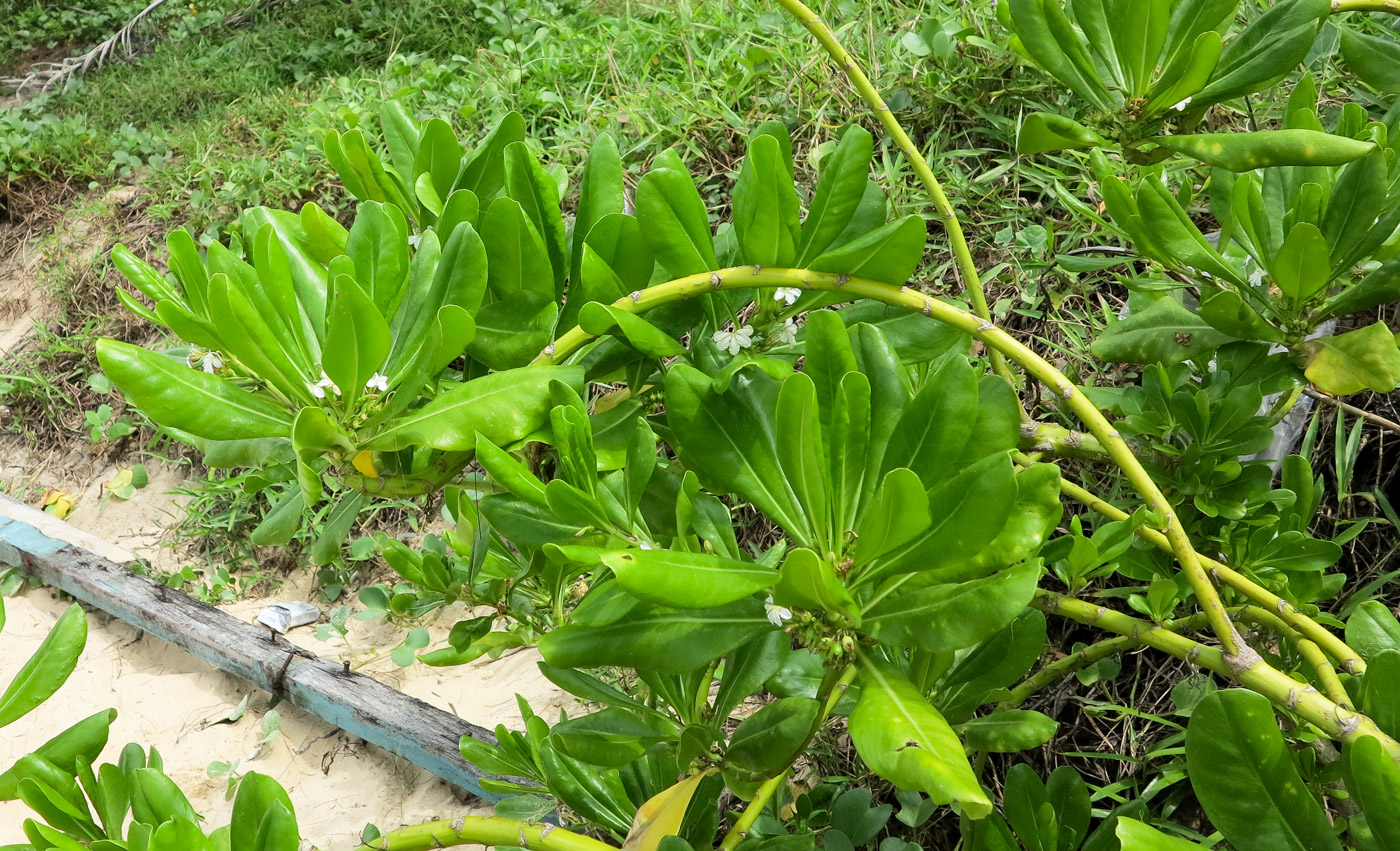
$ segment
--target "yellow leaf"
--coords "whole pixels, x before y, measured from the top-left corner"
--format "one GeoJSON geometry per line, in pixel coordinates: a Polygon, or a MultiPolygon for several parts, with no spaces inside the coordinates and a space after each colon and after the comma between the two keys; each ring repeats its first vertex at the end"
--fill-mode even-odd
{"type": "Polygon", "coordinates": [[[373,479],[377,479],[378,475],[373,463],[372,454],[372,450],[363,450],[355,456],[352,463],[359,472],[368,478],[373,479]]]}
{"type": "Polygon", "coordinates": [[[111,495],[120,499],[130,499],[134,492],[133,469],[125,468],[118,471],[117,475],[103,485],[104,489],[111,495]]]}
{"type": "Polygon", "coordinates": [[[75,500],[65,492],[58,490],[50,490],[44,495],[42,505],[44,512],[61,519],[66,518],[72,511],[75,506],[75,500]]]}
{"type": "Polygon", "coordinates": [[[622,851],[656,851],[662,839],[678,833],[690,802],[700,782],[716,769],[709,769],[704,772],[688,777],[656,795],[640,807],[633,824],[622,847],[622,851]]]}

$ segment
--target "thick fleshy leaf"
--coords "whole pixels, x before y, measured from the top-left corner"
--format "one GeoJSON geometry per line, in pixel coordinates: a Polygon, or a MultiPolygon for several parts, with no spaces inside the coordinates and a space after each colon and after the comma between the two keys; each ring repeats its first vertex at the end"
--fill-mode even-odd
{"type": "Polygon", "coordinates": [[[539,648],[547,663],[556,668],[618,666],[681,674],[703,667],[756,637],[777,627],[767,620],[761,600],[747,599],[714,609],[694,610],[651,609],[618,622],[602,626],[566,625],[546,634],[540,639],[539,648]]]}
{"type": "Polygon", "coordinates": [[[912,470],[901,467],[887,473],[872,502],[863,513],[856,527],[856,564],[867,563],[913,540],[928,529],[931,523],[927,491],[922,481],[912,470]]]}
{"type": "Polygon", "coordinates": [[[475,334],[467,348],[469,354],[492,369],[505,370],[526,366],[549,344],[557,324],[558,306],[550,295],[533,291],[519,291],[509,296],[486,305],[477,312],[475,320],[475,334]]]}
{"type": "Polygon", "coordinates": [[[789,267],[795,262],[800,234],[800,204],[790,173],[784,164],[780,144],[774,136],[760,135],[752,140],[733,193],[733,222],[743,260],[747,264],[769,267],[789,267]]]}
{"type": "Polygon", "coordinates": [[[990,577],[959,584],[929,586],[910,592],[890,593],[863,610],[863,628],[882,641],[893,645],[914,647],[932,652],[945,652],[972,646],[1002,629],[1023,611],[1033,597],[1040,574],[1040,563],[1030,560],[990,577]]]}
{"type": "Polygon", "coordinates": [[[577,211],[575,217],[570,255],[570,282],[579,281],[583,247],[586,237],[597,222],[606,215],[624,213],[625,204],[622,162],[616,142],[611,135],[604,133],[598,137],[591,149],[584,168],[577,211]]]}
{"type": "Polygon", "coordinates": [[[849,730],[857,752],[876,773],[903,789],[923,792],[939,804],[958,803],[969,817],[980,820],[992,812],[992,805],[971,769],[961,743],[943,718],[902,675],[881,663],[867,661],[862,664],[862,696],[849,721],[849,730]]]}
{"type": "Polygon", "coordinates": [[[582,367],[534,366],[494,373],[453,387],[423,406],[396,420],[373,437],[367,448],[386,451],[416,445],[454,451],[472,450],[478,433],[499,445],[519,440],[543,426],[548,420],[550,382],[557,380],[574,386],[582,382],[582,367]]]}
{"type": "Polygon", "coordinates": [[[1303,61],[1312,47],[1320,27],[1331,11],[1331,0],[1281,0],[1257,18],[1226,47],[1210,83],[1193,98],[1193,107],[1200,108],[1264,89],[1281,79],[1303,61]]]}
{"type": "Polygon", "coordinates": [[[923,219],[916,216],[908,216],[878,228],[829,250],[811,262],[810,268],[817,271],[837,273],[873,280],[893,285],[903,285],[910,279],[922,260],[927,238],[926,225],[923,219]]]}
{"type": "Polygon", "coordinates": [[[778,605],[823,611],[851,623],[859,623],[859,610],[830,563],[812,549],[801,548],[790,551],[779,571],[778,583],[773,590],[773,600],[778,605]]]}
{"type": "Polygon", "coordinates": [[[958,730],[966,746],[974,750],[995,753],[1012,753],[1041,746],[1053,737],[1059,725],[1055,720],[1037,711],[1010,709],[995,712],[969,721],[959,726],[958,730]]]}
{"type": "Polygon", "coordinates": [[[1297,303],[1305,301],[1324,289],[1331,278],[1328,245],[1317,226],[1309,222],[1299,222],[1292,228],[1274,261],[1272,272],[1274,281],[1285,296],[1297,303]]]}
{"type": "MultiPolygon", "coordinates": [[[[292,802],[283,787],[271,777],[255,772],[250,772],[243,777],[234,800],[230,829],[230,847],[236,849],[255,849],[259,851],[295,851],[299,843],[294,837],[289,845],[285,828],[264,827],[272,810],[279,804],[289,815],[295,812],[292,802]]],[[[295,837],[295,818],[292,822],[292,836],[295,837]]]]}
{"type": "Polygon", "coordinates": [[[725,757],[727,763],[757,778],[770,777],[788,768],[806,743],[821,710],[821,705],[815,698],[796,696],[781,699],[765,706],[742,722],[731,736],[725,757]]]}
{"type": "Polygon", "coordinates": [[[1109,144],[1101,135],[1064,115],[1046,113],[1033,113],[1025,118],[1017,138],[1016,151],[1022,155],[1032,155],[1045,152],[1103,146],[1109,144]]]}
{"type": "Polygon", "coordinates": [[[554,272],[555,296],[561,296],[568,271],[564,221],[561,213],[558,183],[542,168],[523,141],[507,146],[505,157],[506,195],[518,202],[544,243],[554,272]]]}
{"type": "Polygon", "coordinates": [[[166,356],[118,341],[104,339],[97,342],[97,355],[103,371],[129,399],[159,424],[211,440],[242,440],[254,438],[287,437],[293,421],[289,412],[233,385],[223,378],[192,369],[166,356]]]}
{"type": "Polygon", "coordinates": [[[482,220],[481,237],[486,248],[488,286],[497,299],[503,299],[522,291],[533,293],[551,301],[555,300],[554,272],[544,243],[518,201],[502,196],[491,203],[482,220]]]}
{"type": "Polygon", "coordinates": [[[636,195],[637,216],[642,232],[658,263],[674,278],[700,273],[718,268],[705,206],[688,173],[666,168],[656,168],[646,174],[638,184],[636,195]]]}
{"type": "Polygon", "coordinates": [[[504,159],[506,150],[512,143],[524,140],[526,128],[524,119],[519,112],[511,112],[504,116],[498,124],[466,158],[453,190],[470,190],[483,205],[489,204],[504,185],[505,177],[504,159]]]}
{"type": "Polygon", "coordinates": [[[1361,738],[1348,748],[1347,763],[1351,779],[1347,787],[1363,814],[1378,848],[1390,851],[1400,848],[1400,807],[1395,806],[1400,799],[1400,768],[1386,753],[1378,740],[1370,736],[1361,738]]]}
{"type": "Polygon", "coordinates": [[[1383,603],[1372,599],[1361,604],[1347,621],[1345,635],[1347,644],[1351,646],[1365,659],[1369,660],[1385,650],[1400,650],[1400,623],[1392,611],[1383,603]]]}
{"type": "MultiPolygon", "coordinates": [[[[335,295],[323,357],[322,368],[339,390],[339,396],[347,408],[352,408],[365,391],[367,383],[383,366],[391,348],[390,329],[375,303],[353,279],[342,275],[335,278],[335,295]]],[[[333,397],[334,389],[326,388],[327,398],[333,397]]]]}
{"type": "Polygon", "coordinates": [[[1376,323],[1341,335],[1310,341],[1304,345],[1309,359],[1304,372],[1308,379],[1321,390],[1334,395],[1346,395],[1368,389],[1387,394],[1400,384],[1400,352],[1393,334],[1383,322],[1376,323]]]}
{"type": "Polygon", "coordinates": [[[403,173],[406,183],[415,184],[425,177],[438,199],[445,199],[449,196],[456,182],[462,163],[463,150],[450,124],[442,119],[429,119],[423,127],[415,155],[411,173],[403,173]]]}
{"type": "Polygon", "coordinates": [[[587,332],[596,336],[615,334],[626,340],[629,345],[646,355],[658,358],[674,357],[685,353],[685,348],[677,341],[643,318],[617,307],[594,302],[585,305],[579,313],[579,326],[587,332]]]}
{"type": "MultiPolygon", "coordinates": [[[[700,784],[711,771],[706,771],[686,778],[660,792],[645,802],[639,809],[622,847],[622,851],[658,851],[666,838],[678,838],[688,809],[700,784]]],[[[689,843],[679,840],[688,847],[689,843]]]]}
{"type": "Polygon", "coordinates": [[[736,375],[726,393],[715,392],[710,377],[688,366],[678,365],[669,370],[666,380],[667,421],[675,436],[675,449],[687,469],[695,472],[710,490],[741,494],[805,545],[810,542],[810,531],[804,515],[776,459],[777,436],[773,425],[778,383],[756,370],[746,370],[736,375]]]}
{"type": "Polygon", "coordinates": [[[355,278],[383,315],[392,315],[402,297],[402,292],[409,270],[408,225],[399,206],[371,203],[360,204],[344,250],[354,264],[355,278]]]}
{"type": "Polygon", "coordinates": [[[87,621],[81,607],[75,603],[71,605],[57,621],[34,654],[14,676],[0,699],[0,727],[7,726],[36,708],[54,694],[65,682],[74,669],[85,646],[87,635],[87,621]]]}
{"type": "Polygon", "coordinates": [[[1132,818],[1120,817],[1117,821],[1115,832],[1117,838],[1121,844],[1122,851],[1197,851],[1205,847],[1189,841],[1164,833],[1145,823],[1132,818]]]}
{"type": "Polygon", "coordinates": [[[556,748],[571,757],[585,763],[606,768],[617,768],[638,759],[653,745],[676,738],[676,727],[663,716],[616,707],[612,707],[562,721],[551,730],[551,739],[556,748]]]}
{"type": "Polygon", "coordinates": [[[1164,297],[1154,302],[1144,310],[1110,326],[1090,346],[1094,355],[1102,360],[1110,362],[1148,364],[1153,363],[1171,364],[1199,356],[1235,339],[1216,329],[1171,297],[1164,297]]]}
{"type": "Polygon", "coordinates": [[[1322,808],[1308,790],[1279,729],[1273,707],[1266,697],[1241,689],[1227,689],[1209,695],[1194,707],[1186,735],[1186,753],[1190,782],[1208,816],[1233,847],[1245,851],[1325,851],[1341,847],[1322,808]]]}
{"type": "Polygon", "coordinates": [[[705,609],[724,605],[750,596],[775,584],[778,580],[778,572],[769,567],[708,554],[660,550],[630,550],[603,554],[602,563],[612,569],[621,585],[633,595],[656,604],[689,609],[705,609]]]}
{"type": "Polygon", "coordinates": [[[796,266],[804,268],[824,252],[848,227],[864,195],[873,156],[873,138],[868,131],[856,124],[845,130],[834,152],[824,161],[817,189],[801,227],[796,266]]]}
{"type": "Polygon", "coordinates": [[[1393,36],[1389,38],[1365,34],[1350,27],[1341,27],[1341,54],[1348,69],[1367,84],[1381,91],[1400,94],[1400,43],[1393,36]]]}

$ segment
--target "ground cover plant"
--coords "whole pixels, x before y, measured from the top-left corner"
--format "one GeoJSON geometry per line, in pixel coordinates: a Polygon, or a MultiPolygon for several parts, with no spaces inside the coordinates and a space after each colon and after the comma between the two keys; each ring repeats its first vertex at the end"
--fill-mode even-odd
{"type": "MultiPolygon", "coordinates": [[[[357,204],[344,224],[317,205],[245,212],[227,244],[171,234],[167,275],[120,247],[112,257],[129,283],[122,302],[184,343],[159,351],[108,340],[97,347],[104,373],[147,417],[202,451],[209,465],[255,469],[284,494],[254,535],[285,542],[323,499],[334,500],[315,549],[332,561],[368,501],[442,491],[455,528],[417,549],[383,538],[382,557],[403,581],[361,592],[369,612],[410,619],[460,599],[498,610],[454,626],[449,647],[420,654],[422,664],[454,666],[518,643],[538,643],[545,675],[591,708],[552,725],[522,703],[525,732],[498,729],[496,747],[464,739],[462,756],[496,776],[497,815],[366,834],[366,848],[409,849],[480,843],[548,849],[830,847],[955,843],[971,848],[1400,848],[1396,690],[1400,621],[1334,566],[1348,537],[1316,535],[1324,487],[1305,453],[1256,460],[1305,389],[1323,397],[1397,388],[1400,348],[1376,309],[1397,300],[1400,114],[1389,101],[1330,103],[1298,68],[1331,26],[1348,69],[1382,90],[1400,46],[1344,18],[1388,3],[1282,2],[1265,11],[1223,0],[1163,0],[1136,16],[1110,0],[1017,0],[997,6],[1012,48],[1070,90],[1067,111],[1029,115],[1019,129],[1022,154],[1092,148],[1076,165],[1126,244],[1104,262],[1077,261],[1087,274],[1132,260],[1127,304],[1091,342],[1100,360],[1141,365],[1137,380],[1086,388],[994,321],[979,265],[944,187],[833,29],[797,0],[780,0],[848,77],[934,205],[934,253],[949,255],[968,303],[914,285],[931,233],[923,217],[891,214],[868,128],[841,127],[805,182],[786,123],[756,123],[717,223],[681,156],[663,150],[630,185],[617,139],[604,133],[591,147],[575,190],[540,156],[515,112],[474,142],[394,101],[322,139],[326,159],[357,204]],[[1153,749],[1159,764],[1134,780],[1094,790],[1068,765],[1041,776],[1024,760],[990,780],[988,765],[1055,742],[1057,720],[1026,705],[1045,689],[1141,647],[1209,671],[1171,691],[1185,722],[1153,749]],[[1222,104],[1262,97],[1291,75],[1277,128],[1196,133],[1222,104]],[[1058,619],[1091,628],[1092,644],[1046,649],[1058,619]],[[849,775],[824,768],[847,734],[849,775]],[[1119,38],[1109,19],[1143,27],[1119,38]],[[873,785],[900,805],[874,804],[873,785]]],[[[54,822],[59,790],[41,776],[20,783],[37,812],[35,848],[99,838],[54,822]]],[[[948,29],[922,27],[915,47],[934,53],[948,29]]]]}

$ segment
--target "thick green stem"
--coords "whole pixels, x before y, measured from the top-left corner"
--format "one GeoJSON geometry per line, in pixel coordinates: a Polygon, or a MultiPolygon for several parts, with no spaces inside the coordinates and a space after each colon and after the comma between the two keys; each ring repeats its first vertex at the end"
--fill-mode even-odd
{"type": "Polygon", "coordinates": [[[1331,7],[1332,14],[1351,12],[1386,12],[1391,14],[1400,15],[1400,0],[1333,0],[1331,7]]]}
{"type": "Polygon", "coordinates": [[[531,851],[618,851],[613,845],[553,825],[529,824],[512,819],[470,816],[401,828],[360,847],[357,851],[421,851],[466,845],[507,846],[527,848],[531,851]]]}
{"type": "Polygon", "coordinates": [[[1050,453],[1056,456],[1092,460],[1106,460],[1107,454],[1102,445],[1094,437],[1053,424],[1030,422],[1022,422],[1020,446],[1024,452],[1050,453]]]}
{"type": "Polygon", "coordinates": [[[1309,685],[1298,681],[1271,667],[1255,654],[1256,661],[1244,666],[1231,659],[1219,649],[1201,644],[1167,629],[1085,601],[1040,590],[1031,606],[1088,625],[1126,636],[1232,680],[1266,697],[1277,706],[1294,713],[1334,740],[1350,743],[1368,735],[1376,738],[1392,758],[1400,760],[1400,744],[1382,731],[1371,719],[1335,702],[1309,685]]]}
{"type": "MultiPolygon", "coordinates": [[[[1228,658],[1241,667],[1254,663],[1256,655],[1242,644],[1212,583],[1171,504],[1112,424],[1077,386],[1038,354],[987,320],[911,289],[844,275],[807,270],[737,267],[681,278],[634,293],[615,302],[613,307],[636,314],[667,304],[724,289],[766,289],[785,287],[837,292],[856,298],[868,298],[921,313],[967,332],[1016,363],[1056,393],[1089,430],[1153,510],[1163,519],[1164,533],[1228,658]]],[[[594,337],[576,326],[557,339],[535,362],[558,363],[594,337]]]]}
{"type": "Polygon", "coordinates": [[[1323,687],[1324,693],[1338,705],[1350,709],[1354,708],[1350,698],[1331,663],[1316,643],[1306,639],[1300,639],[1294,643],[1299,653],[1315,672],[1323,687]]]}
{"type": "MultiPolygon", "coordinates": [[[[840,68],[902,152],[928,192],[949,238],[956,265],[973,304],[975,315],[990,322],[991,316],[982,281],[956,213],[942,186],[921,152],[903,128],[876,88],[851,55],[837,40],[834,33],[814,11],[798,0],[776,0],[779,4],[811,33],[840,68]]],[[[990,357],[994,370],[1015,388],[1015,381],[1000,352],[992,351],[990,357]]]]}
{"type": "MultiPolygon", "coordinates": [[[[1365,673],[1366,665],[1359,655],[1342,640],[1288,602],[1240,573],[1219,562],[1202,556],[1201,560],[1205,568],[1222,583],[1232,588],[1267,611],[1274,613],[1298,633],[1317,644],[1347,672],[1358,675],[1365,673]]],[[[1084,488],[1066,479],[1061,479],[1061,492],[1112,520],[1127,520],[1130,515],[1084,488]]],[[[1142,526],[1136,530],[1140,536],[1167,552],[1173,552],[1172,542],[1155,529],[1142,526]]]]}

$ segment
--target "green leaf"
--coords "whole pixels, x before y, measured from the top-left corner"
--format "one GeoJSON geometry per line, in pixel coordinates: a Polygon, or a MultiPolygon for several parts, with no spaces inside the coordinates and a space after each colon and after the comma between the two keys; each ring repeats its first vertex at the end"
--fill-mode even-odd
{"type": "Polygon", "coordinates": [[[1017,138],[1016,150],[1019,155],[1032,155],[1045,152],[1107,146],[1109,142],[1102,136],[1079,123],[1063,115],[1037,112],[1026,116],[1017,138]]]}
{"type": "Polygon", "coordinates": [[[1013,28],[1026,52],[1038,66],[1100,109],[1106,111],[1112,108],[1112,102],[1102,83],[1093,73],[1086,74],[1083,66],[1088,62],[1087,53],[1072,32],[1066,32],[1067,19],[1059,3],[1045,0],[1009,0],[1010,16],[1013,28]],[[1070,53],[1075,53],[1080,62],[1076,62],[1070,53]],[[1052,17],[1059,26],[1052,26],[1052,17]]]}
{"type": "Polygon", "coordinates": [[[655,255],[656,260],[673,279],[718,269],[706,208],[688,173],[667,168],[655,168],[646,174],[638,184],[636,194],[636,211],[642,234],[655,255]]]}
{"type": "Polygon", "coordinates": [[[360,284],[383,316],[392,315],[399,305],[409,269],[408,226],[399,207],[371,202],[362,204],[357,208],[355,221],[350,230],[344,250],[354,264],[356,282],[360,284]]]}
{"type": "Polygon", "coordinates": [[[606,768],[619,768],[641,757],[652,746],[662,742],[675,740],[677,733],[675,726],[663,716],[620,708],[610,707],[590,714],[561,721],[551,731],[551,741],[558,750],[581,762],[606,768]]]}
{"type": "Polygon", "coordinates": [[[790,636],[783,632],[774,630],[763,634],[729,653],[725,660],[721,681],[713,702],[716,718],[728,718],[736,707],[763,688],[764,683],[780,671],[792,652],[790,636]]]}
{"type": "Polygon", "coordinates": [[[913,540],[931,527],[931,519],[927,492],[920,478],[911,470],[901,467],[888,472],[875,495],[874,501],[862,514],[856,526],[856,564],[865,564],[913,540]]]}
{"type": "Polygon", "coordinates": [[[997,537],[967,562],[967,575],[974,577],[1033,557],[1042,545],[1054,532],[1063,516],[1064,509],[1060,496],[1060,469],[1052,464],[1035,464],[1015,474],[1017,494],[1011,512],[997,537]]]}
{"type": "Polygon", "coordinates": [[[517,112],[510,112],[499,123],[466,158],[454,190],[470,190],[483,204],[489,203],[503,187],[505,179],[504,153],[511,143],[525,140],[525,119],[517,112]]]}
{"type": "Polygon", "coordinates": [[[412,172],[403,174],[407,183],[416,184],[425,176],[438,199],[447,199],[454,188],[462,163],[462,148],[450,124],[442,119],[429,119],[423,127],[413,163],[412,172]]]}
{"type": "Polygon", "coordinates": [[[1203,296],[1198,309],[1199,316],[1219,332],[1240,339],[1281,343],[1285,340],[1282,331],[1269,323],[1234,290],[1210,290],[1203,296]]]}
{"type": "Polygon", "coordinates": [[[602,626],[564,625],[540,638],[539,647],[548,665],[559,668],[618,666],[680,674],[703,667],[763,633],[777,628],[765,618],[762,601],[750,598],[713,609],[689,610],[653,609],[631,615],[623,621],[602,626]]]}
{"type": "Polygon", "coordinates": [[[1393,334],[1384,323],[1379,321],[1372,325],[1332,337],[1313,340],[1303,344],[1308,358],[1305,375],[1317,388],[1334,395],[1346,395],[1368,389],[1387,394],[1400,384],[1400,353],[1393,334]]]}
{"type": "Polygon", "coordinates": [[[932,524],[912,540],[870,562],[864,562],[852,576],[859,584],[865,585],[890,576],[918,572],[931,581],[947,581],[958,577],[966,562],[993,542],[1005,524],[1016,498],[1016,485],[1012,466],[1006,453],[998,452],[968,466],[954,477],[938,483],[928,493],[928,510],[932,524]],[[951,570],[955,577],[945,578],[943,573],[951,570]]]}
{"type": "Polygon", "coordinates": [[[1205,847],[1183,839],[1166,834],[1140,821],[1125,817],[1119,817],[1114,831],[1121,844],[1122,851],[1189,851],[1201,849],[1205,847]]]}
{"type": "Polygon", "coordinates": [[[1373,719],[1379,728],[1393,737],[1400,734],[1400,650],[1387,649],[1378,653],[1370,660],[1365,674],[1361,680],[1358,708],[1373,719]]]}
{"type": "Polygon", "coordinates": [[[1094,355],[1103,361],[1145,364],[1152,363],[1170,364],[1196,357],[1235,340],[1214,328],[1171,297],[1162,297],[1143,310],[1109,326],[1093,343],[1091,349],[1094,355]]]}
{"type": "Polygon", "coordinates": [[[81,607],[75,603],[68,608],[55,624],[34,654],[16,674],[0,699],[0,727],[7,726],[36,708],[54,694],[63,684],[74,669],[86,643],[87,633],[87,621],[81,607]]]}
{"type": "Polygon", "coordinates": [[[1374,154],[1380,149],[1373,143],[1308,129],[1284,129],[1239,133],[1226,133],[1164,136],[1152,139],[1168,149],[1199,160],[1207,164],[1233,172],[1248,172],[1256,169],[1285,166],[1340,166],[1374,154]]]}
{"type": "Polygon", "coordinates": [[[1273,278],[1281,292],[1296,304],[1304,302],[1325,289],[1332,276],[1329,258],[1329,247],[1319,228],[1310,222],[1299,222],[1292,228],[1274,261],[1271,268],[1273,278]]]}
{"type": "MultiPolygon", "coordinates": [[[[1324,314],[1330,317],[1339,317],[1365,311],[1390,302],[1400,300],[1400,257],[1394,257],[1360,281],[1351,284],[1339,294],[1330,299],[1325,305],[1324,314]]],[[[1400,211],[1400,204],[1395,208],[1400,211]]]]}
{"type": "MultiPolygon", "coordinates": [[[[608,214],[596,223],[586,239],[585,265],[590,252],[609,267],[621,285],[616,297],[648,287],[656,268],[656,259],[637,218],[623,214],[608,214]]],[[[588,277],[587,265],[580,271],[584,279],[588,277]]]]}
{"type": "Polygon", "coordinates": [[[269,437],[287,437],[293,420],[289,413],[215,375],[208,375],[160,354],[116,340],[103,339],[97,342],[97,357],[103,371],[133,404],[140,408],[159,424],[211,440],[238,440],[269,437]]]}
{"type": "Polygon", "coordinates": [[[554,273],[548,252],[541,238],[527,217],[521,204],[511,198],[501,197],[491,203],[482,221],[481,237],[486,247],[488,287],[497,299],[503,299],[522,291],[537,294],[551,301],[555,299],[554,273]]]}
{"type": "Polygon", "coordinates": [[[1147,92],[1167,40],[1172,10],[1176,3],[1171,0],[1147,0],[1133,5],[1119,4],[1116,11],[1125,12],[1131,7],[1132,13],[1115,16],[1112,24],[1118,29],[1113,38],[1119,61],[1129,85],[1129,93],[1140,97],[1147,92]]]}
{"type": "Polygon", "coordinates": [[[945,720],[906,679],[894,670],[880,663],[867,660],[862,662],[863,686],[861,698],[849,721],[849,731],[857,751],[872,770],[902,789],[923,792],[939,804],[957,803],[970,818],[979,819],[991,814],[992,804],[978,783],[961,744],[945,720]]]}
{"type": "Polygon", "coordinates": [[[899,286],[908,282],[922,260],[927,237],[924,219],[911,215],[885,225],[829,250],[811,262],[810,268],[816,271],[838,273],[899,286]]]}
{"type": "Polygon", "coordinates": [[[674,435],[674,447],[686,469],[695,471],[707,488],[717,492],[740,494],[805,545],[811,543],[808,523],[776,459],[777,447],[774,419],[777,383],[756,370],[746,370],[736,375],[726,393],[715,392],[710,377],[690,366],[676,365],[667,373],[665,398],[668,424],[674,435]]]}
{"type": "Polygon", "coordinates": [[[159,825],[177,818],[182,818],[195,823],[199,822],[199,817],[175,782],[155,767],[137,768],[130,774],[131,790],[131,807],[133,816],[136,821],[152,825],[159,825]]]}
{"type": "Polygon", "coordinates": [[[1365,34],[1350,27],[1341,27],[1341,55],[1349,70],[1368,85],[1383,92],[1400,93],[1400,43],[1393,39],[1365,34]]]}
{"type": "Polygon", "coordinates": [[[1041,571],[1039,561],[1027,561],[990,577],[959,584],[933,585],[910,592],[892,593],[864,608],[863,628],[880,640],[894,645],[914,647],[932,652],[945,652],[972,646],[1005,627],[1027,606],[1034,595],[1041,571]]]}
{"type": "Polygon", "coordinates": [[[616,142],[611,135],[604,133],[598,137],[591,149],[584,168],[572,239],[570,281],[576,284],[580,277],[580,267],[585,239],[596,223],[606,215],[623,213],[625,205],[622,162],[616,142]]]}
{"type": "Polygon", "coordinates": [[[1395,805],[1400,799],[1400,768],[1386,753],[1379,741],[1373,737],[1367,736],[1356,740],[1347,750],[1347,764],[1352,779],[1347,785],[1355,802],[1365,816],[1367,825],[1378,847],[1387,851],[1400,848],[1400,809],[1395,805]]]}
{"type": "Polygon", "coordinates": [[[1211,821],[1239,851],[1325,851],[1341,847],[1322,808],[1308,790],[1278,726],[1272,705],[1266,697],[1241,689],[1228,689],[1206,696],[1193,710],[1186,736],[1186,754],[1191,784],[1211,821]]]}
{"type": "Polygon", "coordinates": [[[498,445],[514,442],[536,431],[548,421],[550,382],[557,380],[574,386],[582,383],[582,368],[570,366],[532,366],[495,373],[460,384],[442,393],[426,405],[396,420],[369,440],[368,448],[387,451],[415,445],[460,452],[474,448],[478,432],[498,445]]]}
{"type": "Polygon", "coordinates": [[[727,763],[748,773],[756,779],[771,777],[788,768],[799,755],[815,725],[822,706],[815,698],[797,696],[784,698],[765,706],[742,722],[731,736],[724,756],[727,763]]]}
{"type": "MultiPolygon", "coordinates": [[[[354,280],[341,274],[334,279],[334,300],[322,366],[326,374],[340,389],[340,400],[351,410],[366,389],[366,384],[382,367],[391,349],[390,329],[376,305],[354,280]]],[[[328,389],[327,397],[333,396],[333,391],[328,389]]]]}
{"type": "Polygon", "coordinates": [[[401,102],[396,100],[385,100],[380,106],[379,112],[381,130],[395,171],[402,176],[411,174],[421,135],[418,125],[401,102]]]}
{"type": "Polygon", "coordinates": [[[1369,660],[1385,650],[1400,650],[1400,622],[1386,605],[1373,599],[1361,604],[1346,622],[1345,635],[1346,643],[1351,646],[1365,659],[1369,660]]]}
{"type": "Polygon", "coordinates": [[[959,726],[958,731],[966,746],[974,750],[995,753],[1012,753],[1041,746],[1052,739],[1059,725],[1056,721],[1040,712],[1026,710],[1011,709],[999,711],[974,719],[959,726]]]}
{"type": "Polygon", "coordinates": [[[555,180],[547,174],[523,142],[516,142],[507,147],[505,155],[506,195],[519,203],[545,245],[554,274],[554,290],[557,298],[562,295],[568,270],[564,224],[560,208],[559,188],[555,180]]]}
{"type": "Polygon", "coordinates": [[[801,227],[796,266],[805,268],[832,245],[850,224],[863,197],[870,172],[873,153],[873,138],[868,131],[856,124],[845,130],[836,148],[823,163],[819,184],[801,227]]]}
{"type": "Polygon", "coordinates": [[[689,609],[708,609],[734,602],[771,587],[778,581],[778,571],[750,562],[744,562],[704,553],[691,553],[663,550],[630,550],[603,554],[601,563],[612,569],[618,580],[627,591],[637,597],[661,605],[689,609]]]}
{"type": "Polygon", "coordinates": [[[924,482],[926,488],[932,488],[958,469],[963,451],[973,432],[979,405],[978,374],[961,354],[952,354],[939,363],[906,407],[890,438],[882,459],[881,470],[888,471],[898,468],[909,468],[924,482]]]}
{"type": "Polygon", "coordinates": [[[296,851],[299,845],[295,824],[293,804],[283,787],[271,777],[255,772],[249,772],[241,779],[234,801],[230,825],[230,849],[254,849],[258,851],[296,851]],[[281,824],[279,817],[271,814],[278,807],[293,815],[289,829],[281,824]]]}
{"type": "Polygon", "coordinates": [[[784,164],[782,151],[778,139],[770,135],[760,135],[752,139],[733,193],[733,223],[743,261],[748,264],[769,267],[790,267],[794,262],[800,237],[800,203],[790,173],[784,164]]]}
{"type": "Polygon", "coordinates": [[[495,370],[508,370],[528,366],[552,339],[558,316],[558,306],[551,295],[534,291],[517,291],[507,297],[484,306],[476,314],[474,335],[466,349],[470,355],[495,370]]]}
{"type": "Polygon", "coordinates": [[[813,550],[805,548],[790,550],[779,572],[778,584],[773,589],[773,600],[776,605],[824,611],[849,623],[859,623],[859,609],[830,564],[813,550]]]}
{"type": "Polygon", "coordinates": [[[1331,0],[1282,0],[1257,17],[1225,49],[1210,83],[1193,97],[1192,107],[1197,109],[1265,89],[1282,79],[1303,61],[1312,47],[1319,30],[1331,11],[1331,0]]]}
{"type": "Polygon", "coordinates": [[[673,357],[684,354],[686,350],[680,343],[643,318],[612,305],[593,302],[584,305],[579,314],[579,325],[585,331],[596,336],[618,334],[634,348],[646,355],[657,358],[673,357]]]}
{"type": "Polygon", "coordinates": [[[827,457],[821,430],[816,388],[811,378],[802,373],[796,373],[783,382],[778,397],[774,418],[774,428],[782,437],[776,444],[779,466],[820,546],[830,548],[840,530],[833,529],[829,518],[830,486],[828,479],[827,457]]]}

